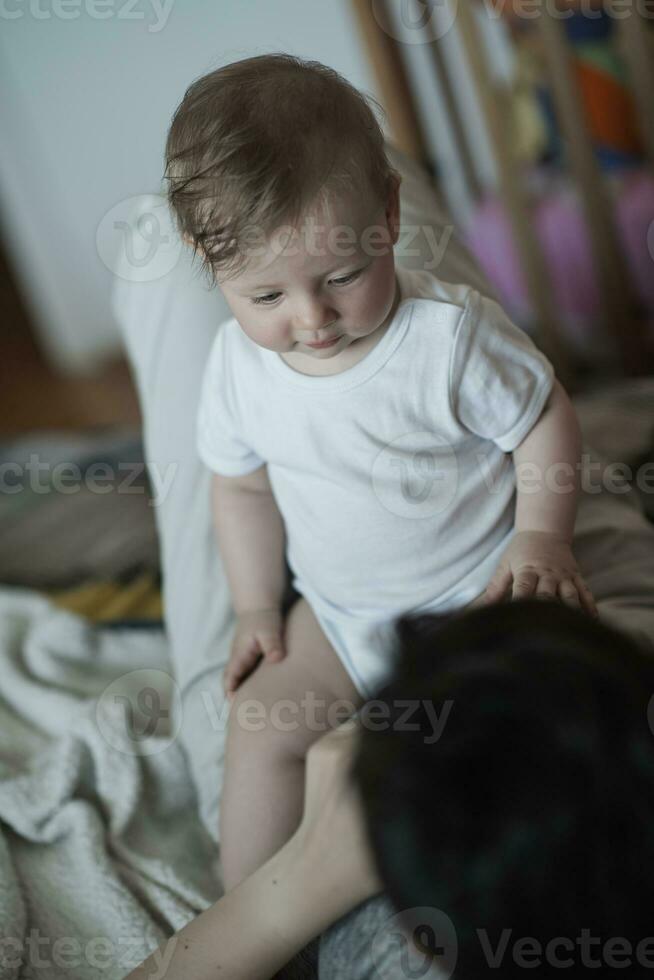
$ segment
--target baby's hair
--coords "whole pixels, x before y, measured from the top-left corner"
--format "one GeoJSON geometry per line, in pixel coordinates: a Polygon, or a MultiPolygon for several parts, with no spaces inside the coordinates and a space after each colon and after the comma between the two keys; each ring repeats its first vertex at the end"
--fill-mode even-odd
{"type": "Polygon", "coordinates": [[[223,66],[191,83],[174,114],[166,141],[164,179],[168,181],[167,198],[180,235],[193,246],[194,257],[200,253],[212,284],[219,273],[225,280],[239,274],[247,263],[247,241],[255,230],[260,243],[282,225],[295,228],[310,208],[326,203],[332,193],[352,192],[374,204],[386,205],[392,177],[400,177],[387,159],[383,133],[370,104],[382,108],[371,96],[365,96],[334,70],[316,61],[307,61],[281,52],[249,58],[223,66]]]}
{"type": "MultiPolygon", "coordinates": [[[[583,928],[602,938],[625,937],[634,945],[652,935],[651,912],[654,891],[648,873],[654,863],[654,738],[649,725],[654,684],[654,660],[650,649],[614,629],[560,603],[533,599],[481,608],[447,617],[402,618],[398,621],[399,661],[393,677],[376,696],[391,709],[385,728],[364,728],[355,771],[362,794],[368,829],[381,876],[397,910],[425,907],[442,910],[452,921],[459,942],[456,976],[464,980],[490,975],[519,980],[526,971],[512,960],[510,945],[500,970],[490,971],[477,930],[485,930],[494,949],[506,928],[514,940],[530,935],[545,945],[559,935],[575,941],[583,928]],[[433,714],[446,720],[434,740],[433,714]]],[[[556,978],[562,971],[542,962],[535,976],[556,978]]],[[[629,976],[650,975],[634,963],[629,976]]]]}

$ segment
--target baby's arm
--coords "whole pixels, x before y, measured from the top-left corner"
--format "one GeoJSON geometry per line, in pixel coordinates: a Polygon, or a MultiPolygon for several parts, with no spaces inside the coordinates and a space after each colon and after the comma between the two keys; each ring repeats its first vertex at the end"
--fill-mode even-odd
{"type": "Polygon", "coordinates": [[[534,594],[546,598],[558,597],[574,605],[580,605],[593,615],[597,613],[591,592],[581,576],[572,552],[572,545],[580,483],[581,432],[574,408],[560,383],[556,379],[549,400],[537,423],[513,453],[517,479],[517,497],[514,536],[491,580],[482,599],[491,602],[502,598],[512,584],[512,598],[522,598],[534,594]]]}
{"type": "Polygon", "coordinates": [[[517,473],[517,498],[515,524],[516,531],[539,531],[554,534],[571,544],[575,525],[580,482],[581,432],[574,408],[561,384],[555,379],[550,397],[538,421],[523,441],[512,453],[517,473]]]}
{"type": "Polygon", "coordinates": [[[283,656],[282,623],[281,607],[285,588],[285,534],[283,520],[275,502],[264,465],[246,476],[228,477],[213,474],[211,491],[213,520],[237,618],[237,626],[230,661],[225,671],[224,685],[228,693],[237,687],[240,679],[252,670],[262,655],[277,661],[283,656]]]}

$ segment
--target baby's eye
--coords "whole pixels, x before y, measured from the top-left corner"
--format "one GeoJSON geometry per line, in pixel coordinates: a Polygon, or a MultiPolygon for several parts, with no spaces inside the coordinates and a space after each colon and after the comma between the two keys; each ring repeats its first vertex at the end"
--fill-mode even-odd
{"type": "Polygon", "coordinates": [[[253,297],[252,300],[253,303],[259,305],[270,305],[281,293],[272,293],[264,296],[258,297],[253,297]]]}
{"type": "MultiPolygon", "coordinates": [[[[272,305],[281,294],[279,292],[275,292],[258,297],[252,297],[252,303],[256,305],[272,305]]],[[[363,270],[358,270],[347,276],[334,279],[330,282],[338,286],[346,285],[356,280],[361,274],[363,270]]]]}
{"type": "Polygon", "coordinates": [[[349,283],[353,281],[360,276],[362,270],[357,270],[357,271],[345,277],[340,278],[331,280],[331,282],[337,285],[344,285],[349,283]]]}

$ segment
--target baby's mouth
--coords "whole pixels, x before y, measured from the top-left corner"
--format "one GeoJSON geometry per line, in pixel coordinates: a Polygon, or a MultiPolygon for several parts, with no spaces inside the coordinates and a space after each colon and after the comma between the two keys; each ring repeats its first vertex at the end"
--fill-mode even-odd
{"type": "Polygon", "coordinates": [[[340,338],[340,335],[329,340],[318,343],[313,343],[305,345],[314,349],[321,349],[333,346],[340,338]]]}

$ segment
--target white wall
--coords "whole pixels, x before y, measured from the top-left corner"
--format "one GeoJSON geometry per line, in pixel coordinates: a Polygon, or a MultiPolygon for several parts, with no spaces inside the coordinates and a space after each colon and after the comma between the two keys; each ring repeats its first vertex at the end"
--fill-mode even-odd
{"type": "Polygon", "coordinates": [[[48,355],[63,370],[82,370],[95,366],[104,355],[118,351],[118,332],[110,312],[109,295],[113,275],[100,256],[95,238],[104,216],[122,200],[161,189],[164,142],[170,118],[190,81],[209,70],[242,57],[279,50],[329,63],[358,87],[379,98],[368,64],[361,51],[347,0],[75,0],[0,0],[0,83],[2,87],[0,167],[0,216],[3,238],[20,287],[48,355]]]}
{"type": "MultiPolygon", "coordinates": [[[[47,354],[62,370],[87,370],[120,349],[119,333],[111,315],[112,251],[125,246],[125,233],[114,226],[127,214],[127,202],[134,196],[161,192],[165,137],[172,114],[190,81],[222,64],[255,54],[282,50],[332,65],[360,89],[380,98],[351,13],[350,0],[0,0],[0,127],[0,229],[21,291],[47,354]]],[[[422,118],[445,192],[457,219],[464,222],[470,208],[447,123],[433,86],[433,74],[425,62],[425,45],[403,45],[407,67],[423,103],[422,118]]],[[[461,107],[469,121],[474,159],[483,183],[492,182],[493,164],[453,29],[442,40],[461,107]]],[[[145,237],[134,236],[143,256],[149,247],[145,237]]],[[[164,263],[175,259],[161,247],[157,259],[164,263]]],[[[498,26],[490,25],[490,42],[498,26]]]]}

